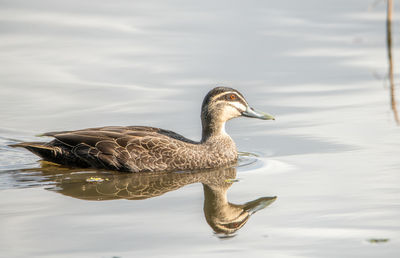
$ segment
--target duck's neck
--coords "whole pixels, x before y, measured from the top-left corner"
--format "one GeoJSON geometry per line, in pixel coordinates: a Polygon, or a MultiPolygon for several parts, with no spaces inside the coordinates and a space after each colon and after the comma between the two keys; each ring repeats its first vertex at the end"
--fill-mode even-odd
{"type": "Polygon", "coordinates": [[[204,143],[208,141],[210,141],[217,138],[230,138],[230,136],[226,133],[225,128],[225,121],[221,121],[214,119],[212,119],[202,118],[202,138],[201,142],[204,143]]]}

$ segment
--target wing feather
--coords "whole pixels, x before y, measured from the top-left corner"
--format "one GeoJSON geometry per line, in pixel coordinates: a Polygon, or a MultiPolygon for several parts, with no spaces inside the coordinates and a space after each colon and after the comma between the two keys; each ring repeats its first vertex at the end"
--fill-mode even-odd
{"type": "MultiPolygon", "coordinates": [[[[52,136],[60,143],[69,148],[75,156],[93,167],[122,170],[131,171],[144,171],[165,170],[168,166],[176,157],[178,145],[183,143],[196,144],[199,143],[190,140],[179,134],[166,130],[152,127],[138,126],[129,126],[125,127],[119,126],[106,126],[108,127],[90,128],[81,130],[71,131],[49,132],[42,135],[47,136],[52,136]]],[[[183,162],[179,160],[174,160],[178,165],[183,162]]]]}

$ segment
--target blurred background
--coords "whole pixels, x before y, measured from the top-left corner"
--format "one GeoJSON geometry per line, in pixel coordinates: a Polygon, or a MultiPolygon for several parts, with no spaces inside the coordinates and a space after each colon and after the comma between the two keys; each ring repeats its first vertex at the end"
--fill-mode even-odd
{"type": "Polygon", "coordinates": [[[131,257],[135,254],[148,256],[235,257],[246,255],[281,257],[400,257],[400,149],[399,104],[400,24],[399,1],[352,0],[258,1],[173,1],[108,1],[0,0],[0,228],[0,251],[7,257],[131,257]],[[28,178],[33,172],[22,172],[28,168],[40,168],[37,157],[26,151],[6,146],[19,141],[39,141],[35,135],[46,131],[67,130],[109,125],[147,125],[169,129],[196,140],[201,139],[200,108],[203,97],[211,88],[222,85],[239,89],[254,108],[273,114],[277,121],[256,121],[243,118],[228,122],[227,130],[237,144],[239,151],[257,154],[257,162],[237,169],[238,182],[233,185],[228,195],[233,202],[243,202],[262,196],[279,196],[275,203],[259,213],[233,238],[222,240],[215,236],[204,220],[202,206],[202,187],[198,184],[189,185],[180,190],[144,201],[117,200],[105,202],[91,202],[75,199],[45,190],[47,182],[28,178]]]}

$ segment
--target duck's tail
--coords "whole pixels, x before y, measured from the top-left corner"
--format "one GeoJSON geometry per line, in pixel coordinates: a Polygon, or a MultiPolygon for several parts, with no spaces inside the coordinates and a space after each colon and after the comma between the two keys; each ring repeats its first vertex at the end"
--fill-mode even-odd
{"type": "Polygon", "coordinates": [[[26,149],[30,151],[43,159],[43,160],[55,163],[69,166],[80,167],[88,167],[91,165],[86,162],[75,155],[71,152],[71,148],[58,144],[57,140],[50,142],[25,142],[9,145],[11,147],[21,147],[26,149]]]}
{"type": "Polygon", "coordinates": [[[12,144],[8,146],[13,147],[20,147],[24,148],[41,157],[45,159],[54,156],[55,148],[54,146],[50,146],[45,142],[21,142],[23,143],[12,144]]]}

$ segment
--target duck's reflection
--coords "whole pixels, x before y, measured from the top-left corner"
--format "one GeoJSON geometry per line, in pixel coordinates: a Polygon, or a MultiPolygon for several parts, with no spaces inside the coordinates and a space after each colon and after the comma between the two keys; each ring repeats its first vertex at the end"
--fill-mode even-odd
{"type": "Polygon", "coordinates": [[[210,184],[203,183],[204,195],[204,214],[207,222],[211,227],[215,233],[220,234],[221,237],[231,235],[244,226],[252,214],[266,207],[276,200],[276,197],[262,197],[244,204],[235,204],[228,202],[227,195],[227,191],[232,184],[225,181],[208,183],[210,184]]]}
{"type": "Polygon", "coordinates": [[[204,191],[204,213],[207,222],[220,237],[227,237],[232,236],[235,232],[246,224],[252,214],[266,207],[275,201],[276,197],[264,197],[242,204],[235,204],[228,202],[227,195],[227,191],[235,181],[236,175],[236,168],[227,168],[212,170],[189,172],[165,173],[161,172],[153,173],[134,173],[132,174],[103,171],[83,170],[75,170],[67,169],[49,164],[44,164],[40,170],[40,175],[34,174],[40,177],[42,182],[50,182],[48,189],[72,197],[85,200],[109,200],[120,199],[139,200],[156,197],[178,189],[186,185],[196,183],[202,183],[204,191]]]}

